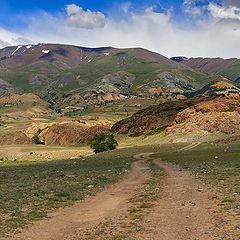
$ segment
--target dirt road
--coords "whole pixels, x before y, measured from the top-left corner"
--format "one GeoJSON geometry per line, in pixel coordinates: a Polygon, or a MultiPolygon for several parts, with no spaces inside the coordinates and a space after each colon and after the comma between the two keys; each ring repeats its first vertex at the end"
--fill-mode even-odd
{"type": "MultiPolygon", "coordinates": [[[[163,190],[160,198],[157,202],[149,215],[145,217],[142,230],[124,239],[163,240],[203,240],[228,239],[224,224],[218,216],[219,208],[214,200],[212,200],[213,195],[209,188],[190,174],[190,173],[168,163],[162,162],[160,158],[153,161],[162,168],[163,168],[166,174],[163,190]]],[[[151,176],[145,161],[150,158],[150,154],[139,154],[134,157],[139,160],[132,165],[132,170],[119,182],[107,188],[107,189],[93,197],[82,202],[77,203],[73,206],[58,210],[49,220],[43,220],[35,223],[27,229],[12,238],[19,240],[63,240],[82,239],[80,234],[96,226],[107,218],[113,221],[118,221],[116,216],[122,215],[126,215],[130,207],[128,200],[136,195],[141,187],[151,176]]],[[[95,239],[104,239],[99,236],[95,239]]],[[[112,239],[121,239],[112,237],[112,239]]]]}
{"type": "Polygon", "coordinates": [[[131,172],[127,173],[124,179],[108,188],[90,199],[77,203],[73,206],[61,209],[51,216],[50,220],[43,220],[35,223],[18,235],[16,235],[11,239],[26,240],[62,240],[71,239],[76,232],[84,231],[99,223],[106,217],[113,217],[118,214],[126,212],[129,206],[128,201],[139,189],[149,177],[150,173],[145,163],[145,159],[133,163],[131,172]]]}
{"type": "MultiPolygon", "coordinates": [[[[215,202],[211,200],[212,194],[207,187],[188,172],[181,169],[168,163],[161,161],[161,159],[155,159],[154,162],[162,168],[163,168],[167,176],[164,185],[161,199],[158,202],[154,210],[145,220],[145,230],[135,237],[135,239],[144,239],[175,240],[203,240],[224,239],[226,238],[217,238],[226,236],[217,216],[215,213],[219,210],[215,202]]],[[[148,156],[143,155],[143,158],[148,158],[148,156]]]]}

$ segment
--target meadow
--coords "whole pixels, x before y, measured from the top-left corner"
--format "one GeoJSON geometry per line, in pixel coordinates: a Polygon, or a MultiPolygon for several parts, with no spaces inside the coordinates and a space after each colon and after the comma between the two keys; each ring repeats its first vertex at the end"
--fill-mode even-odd
{"type": "MultiPolygon", "coordinates": [[[[7,236],[5,234],[14,232],[30,223],[39,219],[46,218],[49,213],[54,211],[60,207],[70,205],[76,201],[80,201],[93,195],[105,188],[108,184],[112,184],[118,181],[136,160],[133,156],[139,153],[154,153],[153,157],[160,157],[162,160],[170,162],[190,171],[207,184],[216,192],[215,197],[220,201],[224,211],[231,211],[232,216],[240,216],[240,178],[239,174],[240,164],[240,155],[239,142],[227,144],[215,142],[207,142],[201,144],[195,148],[187,150],[180,150],[188,144],[185,143],[173,144],[160,144],[139,146],[124,148],[104,153],[89,156],[85,158],[42,162],[21,162],[4,164],[0,165],[0,214],[1,218],[0,231],[0,237],[7,236]]],[[[153,164],[149,162],[153,177],[156,170],[153,164]]],[[[130,211],[135,212],[136,208],[134,206],[130,211]]],[[[146,198],[151,197],[147,193],[146,198]]],[[[151,207],[150,204],[146,208],[151,207]]]]}

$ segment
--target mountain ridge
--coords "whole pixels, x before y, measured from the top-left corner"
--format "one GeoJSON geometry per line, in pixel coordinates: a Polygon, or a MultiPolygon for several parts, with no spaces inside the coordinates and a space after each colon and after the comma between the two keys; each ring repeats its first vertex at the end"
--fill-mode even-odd
{"type": "Polygon", "coordinates": [[[193,69],[197,70],[211,74],[217,74],[236,82],[240,79],[240,60],[237,58],[232,58],[226,59],[218,57],[216,58],[212,58],[206,57],[208,58],[198,57],[193,58],[177,57],[170,58],[174,61],[178,62],[192,68],[193,69]]]}
{"type": "Polygon", "coordinates": [[[144,96],[147,98],[158,97],[165,98],[183,98],[182,93],[186,91],[196,91],[215,78],[191,69],[190,67],[175,62],[160,54],[141,48],[127,48],[119,49],[111,47],[89,48],[69,45],[53,44],[40,44],[36,45],[21,45],[13,47],[8,47],[0,50],[0,78],[4,81],[10,84],[21,93],[32,92],[51,104],[53,109],[60,108],[70,103],[74,105],[82,105],[103,104],[114,101],[121,101],[131,97],[144,96]]]}

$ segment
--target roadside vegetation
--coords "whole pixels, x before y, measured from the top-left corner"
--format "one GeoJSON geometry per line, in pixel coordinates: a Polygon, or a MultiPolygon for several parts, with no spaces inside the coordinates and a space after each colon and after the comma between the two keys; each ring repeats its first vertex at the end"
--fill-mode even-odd
{"type": "MultiPolygon", "coordinates": [[[[103,189],[106,185],[114,183],[119,180],[130,167],[133,162],[137,160],[132,157],[140,153],[155,153],[154,156],[159,157],[166,161],[179,165],[183,168],[191,171],[208,184],[218,191],[214,197],[219,200],[223,211],[229,211],[233,217],[240,216],[240,178],[239,174],[240,166],[240,154],[239,143],[234,143],[226,144],[214,142],[215,143],[203,143],[195,148],[184,151],[180,151],[187,144],[166,144],[134,147],[115,150],[97,154],[84,158],[32,163],[26,162],[12,163],[0,166],[0,216],[1,220],[0,229],[0,237],[4,237],[7,233],[11,233],[33,221],[47,217],[47,214],[55,210],[60,207],[70,205],[76,201],[84,199],[103,189]]],[[[150,211],[158,197],[161,190],[161,184],[165,173],[150,161],[148,163],[152,173],[152,177],[144,186],[141,192],[131,201],[133,205],[129,212],[128,218],[132,219],[130,225],[126,223],[127,227],[123,223],[120,236],[124,232],[124,228],[128,228],[129,232],[139,231],[141,228],[141,222],[146,214],[150,211]]],[[[104,226],[107,227],[108,223],[103,226],[99,226],[97,230],[102,231],[104,226]]],[[[106,237],[103,233],[99,233],[100,236],[106,237]]],[[[116,227],[116,233],[120,230],[116,227]]]]}
{"type": "Polygon", "coordinates": [[[233,216],[240,216],[240,153],[239,142],[234,143],[226,144],[214,142],[215,143],[204,143],[195,148],[185,151],[174,151],[162,153],[157,154],[156,156],[160,157],[164,160],[180,166],[183,168],[193,172],[195,174],[202,180],[211,187],[212,185],[216,191],[216,199],[220,200],[224,210],[234,211],[233,216]]]}
{"type": "Polygon", "coordinates": [[[36,220],[47,217],[47,214],[62,206],[70,205],[75,201],[84,199],[88,196],[94,194],[102,189],[108,184],[116,182],[130,167],[132,162],[136,161],[132,155],[142,152],[150,152],[154,149],[150,146],[145,146],[111,151],[90,156],[86,158],[82,158],[70,160],[62,160],[47,162],[37,162],[33,163],[25,162],[12,163],[0,166],[0,217],[1,221],[0,228],[0,237],[6,236],[5,235],[25,226],[29,223],[36,220]]]}
{"type": "Polygon", "coordinates": [[[96,134],[92,140],[90,141],[89,142],[90,146],[94,151],[96,153],[107,152],[105,151],[115,150],[117,148],[118,144],[118,143],[115,139],[113,135],[114,134],[107,134],[101,133],[103,134],[96,134]]]}

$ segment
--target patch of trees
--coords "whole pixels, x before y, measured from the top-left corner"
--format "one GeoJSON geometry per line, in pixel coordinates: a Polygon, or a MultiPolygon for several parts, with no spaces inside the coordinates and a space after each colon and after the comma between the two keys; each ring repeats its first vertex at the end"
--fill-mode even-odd
{"type": "Polygon", "coordinates": [[[95,153],[98,153],[107,151],[114,150],[117,148],[118,144],[117,140],[114,138],[113,134],[107,134],[103,133],[101,134],[96,134],[92,140],[87,143],[89,143],[91,148],[93,149],[95,153]]]}

